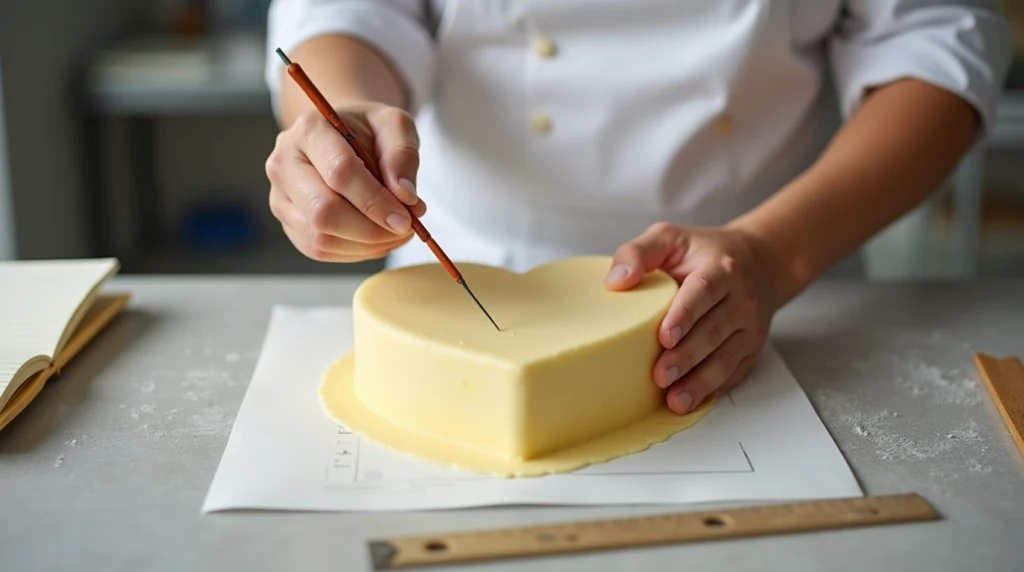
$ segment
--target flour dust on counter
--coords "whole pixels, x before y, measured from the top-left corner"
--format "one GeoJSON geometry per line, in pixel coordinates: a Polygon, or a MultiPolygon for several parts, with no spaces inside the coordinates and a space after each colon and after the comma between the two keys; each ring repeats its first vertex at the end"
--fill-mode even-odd
{"type": "Polygon", "coordinates": [[[976,379],[961,372],[957,367],[943,368],[933,360],[933,353],[916,346],[904,349],[895,349],[891,351],[875,351],[864,357],[854,359],[849,363],[855,372],[877,371],[881,365],[888,377],[907,393],[929,399],[941,405],[950,405],[971,406],[981,402],[981,387],[976,379]]]}
{"type": "Polygon", "coordinates": [[[937,431],[926,439],[909,437],[909,425],[914,424],[917,420],[904,418],[900,421],[893,412],[886,410],[876,413],[858,412],[854,400],[839,395],[822,392],[819,396],[823,404],[832,411],[843,411],[838,417],[854,434],[868,442],[874,449],[874,453],[882,460],[904,460],[908,459],[927,460],[944,458],[956,449],[972,446],[982,440],[975,419],[966,418],[959,427],[950,432],[937,431]]]}
{"type": "Polygon", "coordinates": [[[908,367],[907,375],[903,377],[897,377],[897,381],[906,391],[910,391],[912,395],[922,395],[930,397],[941,404],[960,405],[975,405],[981,402],[980,386],[976,380],[971,378],[962,376],[958,369],[943,371],[937,367],[919,362],[914,362],[908,367]]]}
{"type": "Polygon", "coordinates": [[[211,366],[203,368],[187,371],[181,384],[181,388],[198,387],[211,387],[215,388],[219,386],[232,386],[244,384],[244,381],[240,380],[229,370],[211,366]]]}
{"type": "Polygon", "coordinates": [[[172,408],[168,410],[167,411],[165,417],[168,420],[173,420],[177,414],[181,411],[182,411],[182,408],[172,408]]]}
{"type": "Polygon", "coordinates": [[[978,424],[987,418],[984,389],[974,371],[964,372],[961,363],[970,362],[971,348],[968,343],[951,335],[937,332],[920,332],[895,335],[859,333],[851,335],[838,344],[834,339],[827,366],[815,372],[815,378],[821,381],[812,391],[816,404],[829,418],[837,421],[850,436],[846,442],[852,454],[869,456],[895,470],[894,462],[903,464],[904,470],[925,470],[940,483],[961,474],[989,475],[1001,449],[978,424]],[[873,394],[891,395],[886,408],[880,410],[874,405],[873,394]]]}
{"type": "Polygon", "coordinates": [[[187,391],[183,394],[182,399],[189,401],[203,401],[211,399],[215,394],[216,392],[212,390],[203,390],[199,391],[187,391]]]}
{"type": "MultiPolygon", "coordinates": [[[[130,384],[133,391],[124,395],[129,399],[117,406],[118,414],[128,425],[117,432],[126,439],[177,442],[208,437],[226,436],[230,429],[234,413],[232,408],[221,405],[223,392],[232,390],[244,384],[243,378],[230,369],[217,365],[221,361],[203,357],[203,352],[187,348],[181,352],[188,361],[200,362],[182,372],[159,370],[148,371],[138,376],[138,380],[130,384]]],[[[236,365],[243,360],[242,353],[228,351],[222,361],[236,365]],[[227,356],[239,356],[237,361],[227,356]]]]}

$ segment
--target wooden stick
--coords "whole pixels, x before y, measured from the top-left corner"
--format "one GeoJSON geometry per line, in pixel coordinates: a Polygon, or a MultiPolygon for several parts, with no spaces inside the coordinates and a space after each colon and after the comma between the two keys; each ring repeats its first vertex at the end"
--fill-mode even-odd
{"type": "MultiPolygon", "coordinates": [[[[279,47],[276,52],[286,65],[287,72],[301,88],[325,118],[344,138],[374,177],[382,186],[386,186],[377,162],[359,141],[301,67],[289,59],[279,47]]],[[[462,275],[455,265],[440,247],[420,221],[411,211],[407,205],[403,205],[409,213],[414,232],[428,247],[453,279],[462,286],[479,308],[500,332],[500,328],[470,289],[462,275]]]]}
{"type": "Polygon", "coordinates": [[[1011,357],[998,359],[988,355],[975,353],[974,358],[977,367],[1006,425],[1015,441],[1020,452],[1024,457],[1024,365],[1019,358],[1011,357]]]}

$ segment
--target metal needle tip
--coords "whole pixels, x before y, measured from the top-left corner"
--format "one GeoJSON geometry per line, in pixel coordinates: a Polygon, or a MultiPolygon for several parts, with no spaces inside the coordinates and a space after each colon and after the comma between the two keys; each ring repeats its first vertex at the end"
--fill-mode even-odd
{"type": "Polygon", "coordinates": [[[472,292],[466,283],[464,279],[458,281],[477,305],[480,309],[487,317],[498,331],[502,331],[496,323],[477,298],[472,292]]]}
{"type": "Polygon", "coordinates": [[[276,52],[285,64],[285,65],[290,66],[292,63],[290,59],[287,56],[282,50],[282,49],[277,47],[276,52]]]}

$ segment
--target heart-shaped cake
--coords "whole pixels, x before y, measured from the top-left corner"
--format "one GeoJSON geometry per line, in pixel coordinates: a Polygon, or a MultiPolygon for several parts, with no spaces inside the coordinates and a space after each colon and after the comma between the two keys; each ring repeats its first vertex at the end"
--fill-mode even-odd
{"type": "Polygon", "coordinates": [[[636,288],[615,293],[603,285],[612,259],[605,257],[579,257],[549,263],[522,274],[487,266],[463,263],[458,268],[499,326],[499,332],[439,264],[430,264],[383,271],[363,282],[353,298],[354,351],[327,370],[320,396],[331,415],[351,429],[396,450],[447,465],[485,473],[526,476],[573,469],[643,449],[698,421],[708,404],[683,418],[670,412],[664,404],[663,392],[652,380],[652,368],[661,350],[656,331],[678,288],[673,278],[660,271],[649,273],[636,288]]]}

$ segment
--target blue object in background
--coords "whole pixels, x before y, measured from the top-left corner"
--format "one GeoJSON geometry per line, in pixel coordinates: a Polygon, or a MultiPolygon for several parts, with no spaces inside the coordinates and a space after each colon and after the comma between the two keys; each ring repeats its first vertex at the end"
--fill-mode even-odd
{"type": "Polygon", "coordinates": [[[210,204],[194,207],[185,213],[182,228],[183,240],[190,250],[206,253],[236,252],[248,249],[255,245],[257,232],[257,224],[252,214],[241,205],[224,203],[222,204],[210,204]]]}

